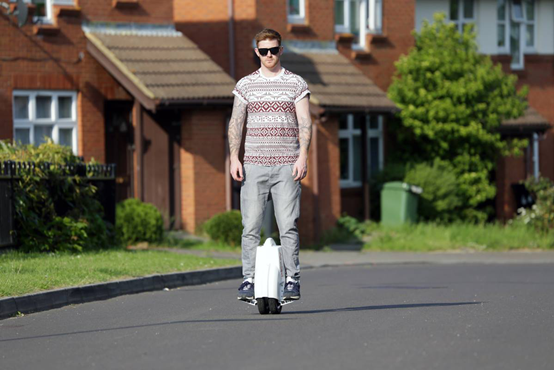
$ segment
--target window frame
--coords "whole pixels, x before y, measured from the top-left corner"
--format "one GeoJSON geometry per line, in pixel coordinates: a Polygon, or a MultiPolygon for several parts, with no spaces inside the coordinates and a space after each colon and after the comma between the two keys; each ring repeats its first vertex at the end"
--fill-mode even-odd
{"type": "MultiPolygon", "coordinates": [[[[339,129],[339,139],[348,139],[348,179],[343,179],[339,176],[340,188],[352,188],[361,187],[363,184],[363,179],[359,181],[354,181],[354,148],[353,141],[355,136],[361,137],[363,130],[354,128],[354,121],[355,113],[347,113],[347,129],[339,129]]],[[[367,114],[365,114],[365,122],[367,129],[367,136],[365,139],[365,144],[367,147],[367,163],[368,167],[367,171],[370,172],[371,159],[370,140],[373,138],[379,138],[379,156],[378,160],[379,170],[383,170],[384,162],[383,127],[384,125],[384,114],[375,113],[371,114],[367,114]],[[370,116],[378,116],[378,129],[370,129],[370,116]]],[[[339,150],[339,158],[340,156],[340,148],[339,150]]]]}
{"type": "MultiPolygon", "coordinates": [[[[52,24],[53,22],[53,5],[55,1],[56,0],[45,0],[45,9],[46,15],[44,16],[38,16],[34,15],[33,17],[33,21],[37,23],[46,24],[52,24]]],[[[31,4],[32,4],[32,0],[25,0],[26,3],[31,4]]]]}
{"type": "Polygon", "coordinates": [[[71,148],[74,154],[78,155],[78,145],[77,102],[77,92],[68,90],[13,90],[12,95],[13,136],[15,141],[16,129],[30,129],[29,134],[29,143],[35,146],[34,137],[34,131],[36,126],[53,126],[52,133],[52,139],[57,145],[59,142],[59,129],[72,129],[72,144],[71,148]],[[36,100],[37,96],[47,96],[51,98],[50,118],[36,118],[36,100]],[[23,96],[28,98],[28,113],[27,118],[16,118],[15,105],[15,98],[18,96],[23,96]],[[71,97],[71,118],[60,118],[59,105],[59,97],[71,97]]]}
{"type": "Polygon", "coordinates": [[[364,49],[366,46],[366,34],[381,34],[382,32],[383,15],[382,8],[383,0],[338,0],[343,2],[343,15],[344,13],[343,25],[337,25],[335,19],[335,33],[346,33],[355,34],[350,23],[350,15],[351,3],[358,4],[359,20],[360,25],[358,35],[359,43],[352,44],[354,49],[364,49]],[[367,13],[373,8],[372,19],[367,13]]]}
{"type": "Polygon", "coordinates": [[[451,18],[449,22],[455,23],[457,27],[459,32],[463,34],[464,29],[464,25],[469,24],[476,24],[477,1],[471,0],[473,4],[473,11],[472,18],[464,18],[464,0],[449,0],[449,19],[451,14],[451,7],[452,1],[456,1],[458,4],[458,20],[452,20],[451,18]]]}
{"type": "MultiPolygon", "coordinates": [[[[510,61],[510,68],[513,70],[523,70],[525,67],[524,58],[525,54],[536,54],[537,32],[537,1],[533,0],[533,20],[529,22],[527,14],[527,8],[525,5],[526,0],[522,0],[522,7],[523,21],[516,21],[512,16],[513,0],[505,0],[505,9],[504,20],[497,19],[497,33],[498,31],[498,25],[503,24],[505,27],[505,32],[504,36],[505,40],[505,47],[498,46],[498,33],[496,38],[497,48],[497,53],[504,55],[511,55],[511,41],[510,32],[512,24],[515,23],[519,25],[519,37],[520,41],[519,54],[520,63],[516,64],[510,61]],[[533,25],[533,46],[527,46],[526,39],[526,29],[528,25],[533,25]]],[[[498,16],[498,1],[497,3],[497,18],[498,16]]]]}
{"type": "Polygon", "coordinates": [[[291,15],[290,13],[289,0],[287,0],[286,4],[287,8],[287,22],[290,24],[305,24],[306,19],[306,15],[305,0],[299,0],[299,6],[300,14],[298,15],[291,15]]]}

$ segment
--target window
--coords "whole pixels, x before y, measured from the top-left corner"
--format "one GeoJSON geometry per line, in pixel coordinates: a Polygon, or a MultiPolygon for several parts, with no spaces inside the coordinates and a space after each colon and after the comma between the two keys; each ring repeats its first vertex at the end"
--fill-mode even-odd
{"type": "Polygon", "coordinates": [[[464,33],[463,32],[467,25],[475,23],[475,18],[474,13],[475,13],[473,0],[450,0],[450,20],[455,24],[456,24],[460,33],[464,33]]]}
{"type": "Polygon", "coordinates": [[[343,114],[339,120],[339,140],[340,162],[340,184],[342,188],[362,186],[362,172],[364,145],[366,146],[368,158],[367,159],[367,173],[369,177],[379,172],[383,166],[383,140],[382,136],[383,119],[383,115],[349,114],[343,114]],[[362,125],[366,125],[367,137],[365,141],[362,140],[362,125]]]}
{"type": "Polygon", "coordinates": [[[53,0],[31,0],[27,1],[35,6],[34,21],[41,23],[52,23],[52,4],[53,0]]]}
{"type": "MultiPolygon", "coordinates": [[[[53,4],[60,5],[64,5],[75,6],[75,0],[24,0],[24,2],[35,5],[35,11],[34,15],[33,20],[38,23],[52,23],[53,15],[53,4]]],[[[16,0],[10,0],[10,2],[16,2],[16,0]]]]}
{"type": "Polygon", "coordinates": [[[341,33],[350,33],[354,35],[354,39],[353,46],[359,48],[365,47],[365,38],[366,34],[371,33],[380,34],[382,31],[382,0],[335,0],[335,31],[341,33]]]}
{"type": "Polygon", "coordinates": [[[13,92],[14,140],[19,143],[39,145],[45,142],[47,138],[51,138],[55,143],[71,147],[74,153],[77,154],[76,92],[67,91],[20,91],[13,92]]]}
{"type": "Polygon", "coordinates": [[[534,0],[497,0],[497,44],[499,53],[511,54],[512,59],[511,64],[512,69],[524,69],[524,53],[535,53],[535,36],[536,29],[535,25],[536,13],[535,4],[534,0]]]}
{"type": "Polygon", "coordinates": [[[287,0],[287,6],[288,22],[291,23],[301,23],[301,24],[305,23],[305,0],[287,0]]]}

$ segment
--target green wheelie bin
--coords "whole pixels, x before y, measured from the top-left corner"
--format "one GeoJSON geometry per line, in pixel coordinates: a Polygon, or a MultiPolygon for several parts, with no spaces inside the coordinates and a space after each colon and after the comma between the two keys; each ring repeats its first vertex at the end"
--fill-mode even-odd
{"type": "Polygon", "coordinates": [[[406,223],[413,223],[417,222],[417,209],[419,194],[421,194],[423,190],[419,187],[401,182],[388,182],[390,183],[385,183],[381,192],[381,222],[383,225],[394,226],[406,223]]]}

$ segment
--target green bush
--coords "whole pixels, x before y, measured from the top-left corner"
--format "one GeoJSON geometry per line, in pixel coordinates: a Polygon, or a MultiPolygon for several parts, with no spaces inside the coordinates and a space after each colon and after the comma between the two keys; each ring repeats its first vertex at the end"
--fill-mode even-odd
{"type": "Polygon", "coordinates": [[[538,180],[531,178],[527,179],[524,183],[526,187],[534,197],[536,203],[529,209],[521,208],[517,210],[518,214],[516,218],[516,222],[528,225],[534,228],[541,233],[548,233],[549,231],[554,229],[554,183],[547,178],[542,177],[538,180]]]}
{"type": "Polygon", "coordinates": [[[50,140],[38,147],[30,145],[15,145],[0,141],[0,161],[34,162],[36,169],[21,169],[14,182],[15,220],[16,238],[21,250],[27,252],[83,251],[110,247],[113,226],[103,221],[103,208],[95,198],[96,188],[82,177],[66,175],[63,165],[84,164],[82,160],[73,154],[70,148],[57,145],[50,140]]]}
{"type": "Polygon", "coordinates": [[[212,240],[225,243],[234,246],[241,246],[241,237],[243,228],[242,223],[242,217],[240,212],[236,210],[229,211],[217,214],[207,221],[204,225],[204,230],[212,240]]]}
{"type": "Polygon", "coordinates": [[[420,196],[418,207],[418,214],[421,219],[427,221],[444,221],[448,222],[459,218],[459,209],[462,204],[462,199],[459,193],[459,186],[454,168],[449,162],[443,161],[437,158],[432,164],[422,163],[411,166],[407,172],[404,181],[409,184],[418,186],[422,188],[423,192],[420,196]]]}
{"type": "Polygon", "coordinates": [[[151,204],[143,202],[135,198],[131,198],[118,203],[116,207],[116,230],[118,238],[124,245],[131,245],[138,242],[156,242],[162,239],[164,228],[162,215],[158,209],[151,204]]]}

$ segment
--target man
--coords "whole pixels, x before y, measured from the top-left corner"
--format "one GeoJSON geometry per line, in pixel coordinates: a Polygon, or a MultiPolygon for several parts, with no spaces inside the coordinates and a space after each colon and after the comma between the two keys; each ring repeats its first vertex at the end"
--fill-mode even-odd
{"type": "Polygon", "coordinates": [[[309,98],[310,92],[306,83],[301,77],[283,68],[280,63],[280,58],[283,52],[280,33],[270,29],[265,29],[256,35],[256,46],[255,51],[261,62],[261,68],[240,80],[233,91],[235,98],[228,133],[231,159],[230,172],[234,180],[241,181],[241,207],[243,228],[242,241],[242,257],[244,281],[239,288],[238,299],[249,300],[254,298],[254,278],[256,249],[260,243],[260,234],[265,206],[270,196],[274,204],[276,220],[279,229],[286,275],[284,299],[300,300],[299,238],[297,226],[300,210],[301,180],[306,176],[308,151],[311,139],[312,125],[309,109],[309,98]],[[244,122],[247,116],[247,128],[245,145],[244,168],[238,158],[244,122]]]}

